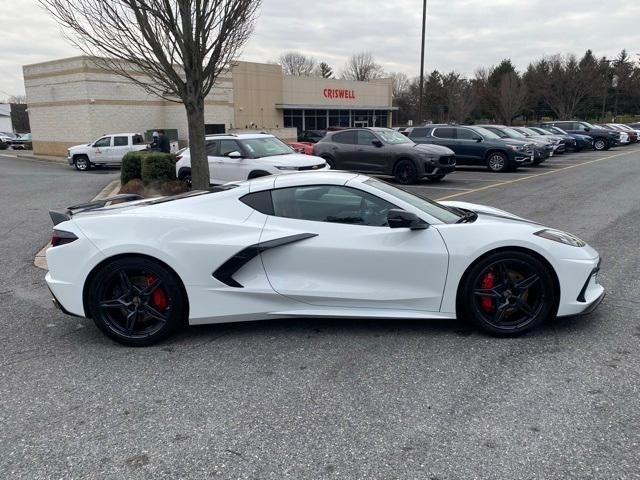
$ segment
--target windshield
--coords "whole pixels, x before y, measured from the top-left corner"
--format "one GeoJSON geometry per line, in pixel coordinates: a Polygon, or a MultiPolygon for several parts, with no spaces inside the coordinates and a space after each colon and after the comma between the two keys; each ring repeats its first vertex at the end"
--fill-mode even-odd
{"type": "Polygon", "coordinates": [[[567,134],[567,132],[562,129],[558,127],[551,127],[550,130],[551,132],[561,134],[567,134]]]}
{"type": "Polygon", "coordinates": [[[527,137],[520,132],[514,129],[509,127],[506,127],[502,129],[502,131],[509,135],[512,138],[525,138],[527,137]]]}
{"type": "Polygon", "coordinates": [[[462,217],[453,211],[454,210],[427,199],[421,198],[378,179],[371,178],[363,182],[383,192],[394,196],[445,223],[455,223],[462,217]]]}
{"type": "Polygon", "coordinates": [[[587,122],[581,122],[582,125],[591,129],[597,129],[599,128],[587,122]]]}
{"type": "Polygon", "coordinates": [[[552,135],[551,133],[543,129],[537,128],[531,127],[533,128],[529,128],[529,129],[538,134],[547,136],[548,135],[552,135]]]}
{"type": "Polygon", "coordinates": [[[240,140],[240,142],[247,152],[254,158],[258,158],[282,155],[286,155],[296,153],[290,147],[275,137],[261,137],[257,138],[240,140]]]}
{"type": "Polygon", "coordinates": [[[526,135],[533,136],[539,136],[541,135],[537,132],[528,128],[524,127],[520,127],[519,130],[521,132],[526,135]]]}
{"type": "Polygon", "coordinates": [[[376,130],[375,133],[382,139],[384,143],[395,145],[398,144],[415,143],[409,139],[404,135],[396,131],[392,130],[385,129],[383,130],[376,130]]]}
{"type": "Polygon", "coordinates": [[[481,127],[477,127],[473,126],[474,127],[469,127],[473,130],[478,133],[486,139],[500,139],[500,136],[499,136],[491,131],[481,127]]]}

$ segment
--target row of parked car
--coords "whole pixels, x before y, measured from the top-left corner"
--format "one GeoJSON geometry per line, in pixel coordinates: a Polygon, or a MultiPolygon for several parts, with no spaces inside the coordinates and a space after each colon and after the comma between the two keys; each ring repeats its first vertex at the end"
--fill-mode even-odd
{"type": "Polygon", "coordinates": [[[30,133],[22,134],[15,134],[8,132],[0,132],[0,144],[5,147],[10,148],[17,150],[19,149],[24,150],[32,150],[32,137],[30,133]]]}

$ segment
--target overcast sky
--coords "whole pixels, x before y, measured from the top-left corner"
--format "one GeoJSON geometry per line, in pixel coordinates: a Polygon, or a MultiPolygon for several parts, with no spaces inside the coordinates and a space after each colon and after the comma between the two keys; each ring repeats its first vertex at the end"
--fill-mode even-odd
{"type": "MultiPolygon", "coordinates": [[[[518,68],[525,68],[529,61],[546,54],[574,52],[581,55],[589,47],[598,55],[614,56],[623,48],[627,48],[636,60],[640,49],[640,0],[429,0],[426,69],[454,70],[471,76],[478,67],[492,65],[504,58],[511,58],[518,68]]],[[[298,50],[328,62],[338,73],[351,53],[370,50],[388,72],[401,71],[414,77],[419,71],[421,0],[264,0],[254,36],[245,48],[242,59],[261,62],[275,60],[282,51],[298,50]]],[[[79,53],[63,39],[55,22],[37,4],[36,0],[0,0],[0,94],[0,99],[8,95],[24,93],[21,65],[73,56],[79,53]]]]}

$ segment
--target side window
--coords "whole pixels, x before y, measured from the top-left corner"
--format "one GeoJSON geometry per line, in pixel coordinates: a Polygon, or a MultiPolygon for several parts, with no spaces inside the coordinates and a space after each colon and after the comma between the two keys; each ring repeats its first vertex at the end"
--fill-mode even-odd
{"type": "Polygon", "coordinates": [[[207,156],[216,156],[217,154],[218,146],[218,142],[209,140],[207,141],[206,142],[206,148],[207,156]]]}
{"type": "Polygon", "coordinates": [[[267,190],[257,192],[248,194],[239,199],[248,206],[264,214],[269,215],[274,215],[274,209],[272,200],[271,195],[271,191],[267,190]]]}
{"type": "Polygon", "coordinates": [[[128,137],[124,136],[117,136],[115,137],[114,138],[114,146],[127,146],[128,144],[128,137]]]}
{"type": "Polygon", "coordinates": [[[455,129],[450,127],[441,127],[443,128],[438,128],[434,129],[433,134],[434,137],[445,139],[455,139],[456,137],[455,133],[455,129]]]}
{"type": "Polygon", "coordinates": [[[111,146],[111,137],[104,137],[99,139],[94,143],[94,147],[107,147],[111,146]]]}
{"type": "Polygon", "coordinates": [[[357,144],[363,146],[372,146],[372,142],[378,138],[375,135],[368,131],[364,130],[358,130],[357,133],[357,144]]]}
{"type": "Polygon", "coordinates": [[[138,145],[146,143],[142,135],[134,135],[132,139],[133,143],[133,145],[138,145]]]}
{"type": "Polygon", "coordinates": [[[583,124],[579,123],[575,123],[574,125],[573,123],[574,130],[586,131],[586,127],[583,124]]]}
{"type": "Polygon", "coordinates": [[[333,142],[343,144],[355,144],[355,131],[345,131],[347,132],[342,132],[335,134],[334,134],[332,138],[333,142]]]}
{"type": "Polygon", "coordinates": [[[459,128],[457,131],[457,137],[458,139],[467,140],[476,140],[482,137],[479,135],[471,130],[464,128],[459,128]]]}
{"type": "Polygon", "coordinates": [[[417,127],[419,128],[414,128],[411,132],[409,136],[412,138],[419,138],[426,137],[429,130],[428,128],[423,128],[417,127]]]}
{"type": "Polygon", "coordinates": [[[286,188],[271,191],[274,216],[303,220],[364,226],[387,226],[387,215],[389,210],[396,207],[390,203],[366,192],[348,187],[332,185],[317,185],[286,188]]]}
{"type": "Polygon", "coordinates": [[[220,140],[220,147],[219,156],[226,156],[230,153],[235,151],[242,152],[238,144],[235,140],[220,140]]]}

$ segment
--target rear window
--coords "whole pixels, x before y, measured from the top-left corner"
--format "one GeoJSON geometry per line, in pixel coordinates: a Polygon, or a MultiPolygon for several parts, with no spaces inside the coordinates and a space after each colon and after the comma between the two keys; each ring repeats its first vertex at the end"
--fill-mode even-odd
{"type": "Polygon", "coordinates": [[[429,131],[429,128],[415,128],[410,132],[409,137],[413,138],[414,137],[426,137],[429,131]]]}
{"type": "Polygon", "coordinates": [[[333,135],[332,140],[332,141],[336,143],[347,144],[355,144],[355,131],[344,131],[346,132],[341,132],[333,135]]]}
{"type": "Polygon", "coordinates": [[[441,127],[439,128],[435,128],[432,135],[435,137],[439,138],[448,139],[454,139],[456,135],[455,134],[455,129],[450,127],[441,127]]]}
{"type": "Polygon", "coordinates": [[[128,144],[128,137],[124,136],[117,136],[115,137],[114,138],[114,146],[127,146],[128,144]]]}

